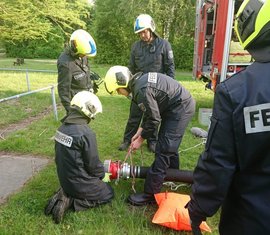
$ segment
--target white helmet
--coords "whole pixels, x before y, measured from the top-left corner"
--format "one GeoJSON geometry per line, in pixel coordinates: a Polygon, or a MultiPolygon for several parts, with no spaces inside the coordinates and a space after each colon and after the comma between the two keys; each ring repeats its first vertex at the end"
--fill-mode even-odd
{"type": "Polygon", "coordinates": [[[150,15],[146,14],[142,14],[138,16],[135,21],[134,26],[134,31],[136,34],[146,29],[150,29],[153,33],[155,31],[156,27],[154,21],[150,15]]]}
{"type": "Polygon", "coordinates": [[[74,106],[78,109],[85,115],[90,118],[93,119],[97,113],[102,113],[102,105],[98,97],[94,94],[88,91],[83,91],[79,92],[72,98],[71,103],[71,107],[74,106]]]}
{"type": "Polygon", "coordinates": [[[93,57],[95,56],[97,51],[96,46],[96,44],[94,40],[90,34],[84,30],[80,29],[79,29],[75,31],[74,31],[71,36],[70,39],[70,46],[72,51],[77,55],[81,54],[82,55],[89,57],[93,57]]]}
{"type": "Polygon", "coordinates": [[[132,76],[130,71],[127,67],[123,66],[112,66],[107,72],[104,80],[104,84],[106,89],[109,94],[113,94],[118,88],[127,88],[129,82],[132,76]]]}

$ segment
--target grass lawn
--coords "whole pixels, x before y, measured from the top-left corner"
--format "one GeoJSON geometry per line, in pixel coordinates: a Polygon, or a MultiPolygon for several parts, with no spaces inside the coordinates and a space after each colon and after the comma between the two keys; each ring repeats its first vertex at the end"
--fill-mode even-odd
{"type": "MultiPolygon", "coordinates": [[[[43,210],[48,199],[59,187],[54,160],[54,142],[52,138],[57,128],[62,124],[54,119],[50,90],[46,90],[39,93],[0,103],[1,118],[0,123],[0,128],[3,129],[10,124],[38,115],[49,108],[50,112],[23,129],[10,134],[4,140],[0,140],[0,151],[34,155],[51,159],[51,163],[46,168],[36,175],[25,185],[21,191],[11,196],[6,203],[0,206],[0,234],[6,235],[15,234],[88,234],[107,235],[160,234],[191,234],[172,230],[151,223],[153,216],[157,210],[156,206],[135,207],[129,206],[126,202],[126,198],[132,191],[132,180],[122,180],[110,183],[115,191],[115,200],[110,204],[78,213],[68,212],[61,224],[55,225],[51,218],[44,215],[43,210]]],[[[124,160],[127,153],[118,151],[117,147],[121,143],[126,122],[129,112],[129,100],[121,96],[111,96],[107,94],[102,84],[97,95],[98,95],[103,105],[103,113],[98,115],[96,119],[89,124],[96,133],[100,159],[124,160]]],[[[9,68],[24,69],[23,71],[0,71],[0,99],[27,91],[26,75],[30,81],[31,90],[42,88],[57,83],[57,73],[46,73],[29,71],[27,76],[25,69],[47,70],[56,71],[56,62],[51,60],[25,60],[25,64],[21,66],[12,66],[15,59],[0,58],[0,68],[9,68]]],[[[177,80],[188,89],[196,100],[196,113],[188,127],[179,150],[181,157],[181,169],[193,170],[199,155],[203,150],[202,140],[193,136],[190,132],[190,127],[208,128],[200,125],[198,121],[198,108],[212,108],[213,92],[204,89],[204,83],[192,80],[191,75],[177,71],[177,80]]],[[[132,155],[134,164],[148,166],[152,163],[154,155],[148,152],[145,143],[141,150],[132,155]]],[[[219,213],[206,221],[212,230],[212,234],[218,234],[217,229],[219,213]]],[[[90,68],[104,77],[109,66],[93,64],[90,68]]],[[[136,179],[135,187],[138,193],[143,190],[144,179],[136,179]]],[[[60,103],[57,94],[56,98],[59,120],[64,114],[64,110],[60,103]]],[[[190,185],[185,185],[178,188],[176,192],[186,194],[190,193],[190,185]]],[[[172,191],[170,187],[164,186],[163,191],[172,191]]]]}

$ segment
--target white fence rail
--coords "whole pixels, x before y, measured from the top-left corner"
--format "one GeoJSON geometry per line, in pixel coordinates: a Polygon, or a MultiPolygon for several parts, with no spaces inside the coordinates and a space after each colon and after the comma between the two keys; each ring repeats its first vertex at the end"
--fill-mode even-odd
{"type": "Polygon", "coordinates": [[[56,73],[56,71],[50,70],[40,70],[22,69],[14,69],[4,68],[0,68],[1,71],[18,71],[20,72],[25,71],[26,73],[26,80],[27,84],[28,92],[23,93],[16,95],[0,99],[0,103],[6,101],[13,99],[16,99],[21,97],[24,96],[40,92],[46,90],[51,89],[51,93],[53,109],[54,113],[55,120],[58,121],[58,116],[56,103],[55,94],[55,89],[56,85],[51,85],[47,87],[46,87],[31,91],[30,86],[30,84],[28,72],[37,72],[52,73],[56,73]]]}

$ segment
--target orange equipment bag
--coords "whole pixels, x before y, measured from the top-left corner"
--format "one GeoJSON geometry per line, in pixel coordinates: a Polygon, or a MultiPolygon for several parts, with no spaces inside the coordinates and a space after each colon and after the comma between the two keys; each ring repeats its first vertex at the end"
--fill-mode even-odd
{"type": "MultiPolygon", "coordinates": [[[[161,193],[155,194],[155,198],[157,203],[159,207],[152,220],[153,223],[177,230],[180,230],[191,231],[190,218],[188,212],[188,211],[185,207],[185,205],[189,202],[190,198],[190,196],[189,195],[179,194],[171,192],[163,192],[165,193],[161,193]]],[[[202,222],[199,228],[203,231],[211,232],[211,230],[209,226],[208,226],[206,222],[202,222]]]]}

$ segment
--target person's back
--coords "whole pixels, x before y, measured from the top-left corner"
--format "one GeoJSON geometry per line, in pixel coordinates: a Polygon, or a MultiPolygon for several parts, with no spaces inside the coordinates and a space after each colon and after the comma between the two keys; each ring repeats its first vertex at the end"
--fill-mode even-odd
{"type": "Polygon", "coordinates": [[[107,185],[100,180],[105,176],[104,167],[98,156],[97,146],[95,133],[91,130],[87,124],[65,123],[58,129],[55,144],[55,161],[56,161],[58,177],[61,185],[65,193],[74,198],[80,198],[94,201],[105,197],[109,193],[107,185]],[[65,143],[70,144],[70,146],[66,146],[65,143]]]}
{"type": "MultiPolygon", "coordinates": [[[[215,155],[221,151],[226,152],[227,157],[226,161],[236,162],[236,166],[231,166],[235,172],[232,176],[224,174],[221,176],[214,176],[218,179],[224,178],[224,184],[233,176],[230,188],[223,204],[220,223],[220,234],[270,234],[270,229],[268,221],[266,218],[270,218],[270,205],[268,202],[270,195],[270,150],[269,146],[270,134],[270,95],[269,91],[270,83],[270,62],[266,63],[261,63],[255,62],[244,71],[240,72],[217,87],[217,92],[225,110],[220,110],[218,115],[223,123],[223,130],[228,133],[223,135],[215,133],[215,139],[212,140],[212,146],[219,142],[223,143],[223,147],[216,149],[213,147],[209,149],[207,155],[215,155]],[[225,141],[230,138],[231,142],[225,141]],[[232,121],[233,126],[229,125],[232,121]]],[[[211,132],[209,134],[211,139],[211,132]]]]}
{"type": "Polygon", "coordinates": [[[222,207],[219,228],[220,235],[247,235],[270,234],[270,228],[268,222],[270,215],[270,206],[269,202],[270,190],[270,150],[269,146],[270,134],[270,95],[269,91],[270,79],[270,0],[244,0],[236,16],[235,29],[241,45],[249,52],[254,59],[254,63],[217,86],[214,100],[214,104],[210,127],[204,153],[201,154],[194,172],[191,199],[187,206],[192,224],[193,233],[200,234],[199,226],[202,221],[213,215],[222,207]]]}
{"type": "MultiPolygon", "coordinates": [[[[135,101],[138,95],[144,96],[147,98],[152,91],[151,97],[157,102],[160,114],[162,115],[166,110],[170,108],[171,105],[175,105],[175,102],[179,102],[179,101],[183,102],[186,100],[191,98],[190,92],[177,81],[166,75],[161,73],[147,73],[136,79],[134,86],[134,91],[133,96],[135,101]]],[[[149,101],[150,103],[150,98],[149,101]]]]}
{"type": "Polygon", "coordinates": [[[44,211],[46,215],[51,215],[56,223],[60,223],[63,218],[65,213],[68,209],[72,209],[76,211],[84,210],[93,207],[110,202],[114,196],[114,192],[111,186],[102,181],[105,175],[104,167],[99,158],[95,134],[88,126],[91,120],[95,118],[96,114],[102,112],[102,104],[96,95],[88,91],[80,91],[72,98],[71,103],[70,111],[64,119],[62,124],[55,133],[55,160],[59,182],[61,187],[58,191],[48,202],[44,211]]]}

